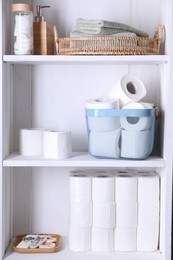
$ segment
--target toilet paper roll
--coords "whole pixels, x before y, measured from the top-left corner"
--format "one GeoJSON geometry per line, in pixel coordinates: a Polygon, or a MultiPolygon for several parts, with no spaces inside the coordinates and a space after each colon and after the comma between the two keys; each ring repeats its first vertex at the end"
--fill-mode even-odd
{"type": "Polygon", "coordinates": [[[146,96],[146,89],[143,83],[139,78],[135,76],[130,74],[127,74],[123,76],[121,80],[117,82],[115,86],[106,93],[105,93],[104,97],[107,97],[117,99],[118,97],[120,104],[120,108],[121,108],[126,104],[131,101],[139,101],[144,97],[146,96]]]}
{"type": "Polygon", "coordinates": [[[124,227],[133,228],[137,227],[138,221],[138,207],[137,202],[121,202],[123,201],[116,203],[116,222],[115,226],[118,227],[124,227]]]}
{"type": "Polygon", "coordinates": [[[113,228],[99,228],[93,227],[92,230],[92,239],[91,250],[97,252],[109,252],[113,251],[114,246],[113,242],[113,238],[114,230],[113,228]]]}
{"type": "Polygon", "coordinates": [[[92,131],[90,132],[89,141],[89,148],[91,155],[99,157],[114,158],[119,158],[120,156],[120,148],[121,130],[119,129],[116,130],[107,132],[98,132],[92,131]]]}
{"type": "MultiPolygon", "coordinates": [[[[139,131],[144,130],[151,129],[152,125],[153,117],[150,116],[146,117],[133,117],[127,116],[129,117],[122,116],[124,117],[120,117],[120,123],[122,128],[126,130],[132,130],[139,131]]],[[[131,102],[121,108],[124,109],[152,109],[154,105],[150,103],[143,103],[131,102]]]]}
{"type": "Polygon", "coordinates": [[[95,99],[90,99],[86,102],[86,106],[84,106],[88,109],[119,109],[119,101],[118,99],[104,98],[99,98],[95,99]]]}
{"type": "Polygon", "coordinates": [[[70,217],[70,224],[71,226],[82,227],[91,227],[92,225],[92,203],[86,202],[87,203],[81,202],[71,202],[70,205],[70,213],[69,211],[70,217]]]}
{"type": "Polygon", "coordinates": [[[153,143],[151,130],[137,131],[126,130],[122,130],[121,145],[121,157],[125,158],[138,159],[146,159],[150,154],[152,150],[153,143]]]}
{"type": "Polygon", "coordinates": [[[159,225],[155,224],[156,225],[151,225],[139,226],[137,229],[137,251],[150,252],[152,252],[158,250],[159,238],[159,225]]]}
{"type": "Polygon", "coordinates": [[[43,136],[43,156],[46,158],[61,160],[64,159],[71,157],[72,153],[71,133],[72,132],[68,132],[64,131],[65,132],[57,131],[44,131],[43,136]]]}
{"type": "Polygon", "coordinates": [[[19,138],[19,151],[21,155],[26,156],[39,156],[43,154],[43,130],[41,129],[20,129],[19,138]]]}
{"type": "Polygon", "coordinates": [[[150,202],[152,201],[154,203],[159,201],[160,193],[159,176],[154,174],[155,175],[148,176],[148,174],[143,174],[142,176],[138,177],[138,201],[141,202],[150,202]]]}
{"type": "Polygon", "coordinates": [[[115,203],[93,203],[93,225],[94,227],[103,228],[113,228],[115,225],[115,203]]]}
{"type": "MultiPolygon", "coordinates": [[[[99,116],[92,117],[88,116],[87,118],[88,128],[89,130],[94,131],[111,131],[116,129],[120,127],[120,118],[118,117],[109,117],[103,116],[99,117],[99,116]]],[[[86,108],[91,109],[118,109],[119,107],[119,102],[118,100],[110,99],[90,99],[86,104],[86,108]]]]}
{"type": "Polygon", "coordinates": [[[137,229],[135,228],[130,228],[116,227],[114,233],[114,250],[117,251],[122,251],[126,252],[135,251],[137,250],[137,229]]]}
{"type": "Polygon", "coordinates": [[[115,177],[104,174],[100,174],[94,177],[93,176],[92,183],[92,200],[93,202],[104,203],[109,203],[114,201],[114,178],[115,177]]]}
{"type": "Polygon", "coordinates": [[[87,117],[88,127],[89,130],[92,131],[102,131],[100,132],[107,131],[112,131],[117,129],[120,128],[120,117],[101,117],[97,116],[95,117],[87,117]]]}
{"type": "Polygon", "coordinates": [[[151,225],[149,226],[158,225],[159,223],[159,201],[157,202],[153,202],[151,197],[151,200],[149,201],[140,201],[138,204],[138,225],[141,226],[145,226],[151,225]]]}
{"type": "Polygon", "coordinates": [[[137,202],[138,200],[138,179],[137,177],[127,173],[126,175],[122,175],[122,172],[120,175],[116,176],[115,181],[115,201],[118,203],[126,203],[137,202]]]}
{"type": "Polygon", "coordinates": [[[81,252],[90,251],[91,249],[91,228],[82,228],[71,226],[69,226],[69,249],[76,252],[81,252]]]}
{"type": "Polygon", "coordinates": [[[71,171],[71,174],[69,178],[69,194],[70,198],[69,198],[71,202],[91,202],[92,198],[91,192],[92,190],[92,186],[91,178],[87,175],[86,171],[85,173],[81,172],[76,173],[75,171],[71,171]]]}

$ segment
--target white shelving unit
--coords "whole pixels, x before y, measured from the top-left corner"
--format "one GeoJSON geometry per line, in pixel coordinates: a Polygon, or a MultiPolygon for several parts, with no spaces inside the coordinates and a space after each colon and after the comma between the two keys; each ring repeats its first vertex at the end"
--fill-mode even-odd
{"type": "MultiPolygon", "coordinates": [[[[51,8],[45,12],[45,20],[58,25],[59,36],[68,36],[75,23],[75,19],[79,17],[112,20],[123,22],[148,32],[152,37],[158,24],[164,25],[162,51],[161,55],[115,56],[68,56],[56,55],[52,56],[12,55],[12,36],[13,26],[11,16],[11,5],[15,0],[2,0],[0,4],[0,87],[0,143],[2,143],[0,154],[1,161],[0,178],[0,259],[10,260],[45,259],[57,259],[62,260],[69,259],[90,260],[94,259],[143,260],[171,260],[172,180],[173,133],[172,110],[173,91],[172,87],[173,77],[172,73],[173,65],[173,41],[172,37],[173,23],[173,5],[172,0],[94,0],[81,1],[77,0],[54,1],[50,0],[33,0],[35,5],[51,4],[51,8]],[[160,185],[161,189],[160,208],[160,235],[158,251],[149,253],[139,252],[126,253],[116,252],[104,254],[91,252],[87,253],[75,253],[68,250],[68,183],[69,171],[76,168],[121,169],[137,169],[154,170],[158,172],[161,180],[160,185]],[[153,102],[161,110],[161,118],[157,122],[157,127],[154,150],[151,156],[146,160],[125,160],[95,159],[87,153],[87,140],[84,109],[86,100],[100,95],[110,88],[126,73],[131,73],[140,77],[147,89],[147,95],[144,101],[153,102]],[[24,157],[19,154],[19,129],[35,127],[70,130],[72,134],[73,155],[69,159],[60,161],[45,159],[41,157],[24,157]],[[63,238],[63,247],[61,251],[53,254],[24,255],[13,252],[12,247],[13,239],[16,235],[24,233],[38,233],[59,233],[63,238]]],[[[23,0],[20,2],[33,2],[23,0]]]]}

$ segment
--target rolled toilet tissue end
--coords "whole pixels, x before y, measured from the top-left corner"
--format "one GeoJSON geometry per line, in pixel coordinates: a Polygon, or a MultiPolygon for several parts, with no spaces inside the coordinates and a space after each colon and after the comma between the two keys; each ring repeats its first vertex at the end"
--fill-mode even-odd
{"type": "MultiPolygon", "coordinates": [[[[96,116],[92,117],[88,116],[87,118],[88,126],[89,130],[94,131],[111,131],[116,129],[120,127],[120,121],[119,117],[114,117],[100,116],[102,117],[96,116]]],[[[118,100],[110,99],[92,99],[87,101],[86,106],[87,109],[119,109],[119,102],[118,100]]]]}
{"type": "MultiPolygon", "coordinates": [[[[129,117],[122,116],[124,117],[120,117],[120,123],[122,128],[126,130],[131,130],[140,131],[150,129],[152,126],[152,122],[153,118],[151,116],[147,117],[133,117],[127,116],[129,117]]],[[[122,107],[122,109],[151,109],[155,106],[154,105],[150,103],[140,102],[142,103],[134,102],[129,102],[128,104],[122,107]]]]}
{"type": "Polygon", "coordinates": [[[138,225],[141,226],[146,226],[150,225],[152,227],[154,225],[159,224],[159,199],[157,202],[153,202],[151,197],[151,201],[139,201],[138,204],[138,225]]]}
{"type": "Polygon", "coordinates": [[[91,131],[89,137],[89,150],[91,154],[91,155],[99,157],[112,158],[120,158],[120,144],[121,134],[121,130],[120,128],[113,131],[101,132],[99,132],[91,131]]]}
{"type": "Polygon", "coordinates": [[[121,143],[121,157],[125,158],[140,159],[146,159],[150,154],[152,150],[152,137],[151,130],[137,131],[126,130],[122,130],[121,143]]]}
{"type": "Polygon", "coordinates": [[[146,174],[142,174],[142,176],[138,176],[138,201],[141,202],[150,202],[151,204],[151,200],[153,203],[157,203],[159,201],[160,195],[160,179],[158,174],[154,174],[150,175],[146,174]]]}
{"type": "MultiPolygon", "coordinates": [[[[138,204],[139,203],[130,201],[132,202],[127,201],[129,202],[116,202],[116,222],[115,226],[118,227],[122,227],[133,228],[137,227],[138,223],[138,204]]],[[[124,188],[126,187],[125,185],[124,188]]]]}
{"type": "Polygon", "coordinates": [[[70,221],[70,225],[80,227],[91,227],[92,225],[92,203],[90,202],[70,202],[70,210],[69,215],[70,221]]]}
{"type": "Polygon", "coordinates": [[[90,251],[91,249],[91,228],[82,228],[73,226],[69,226],[69,248],[71,251],[80,252],[90,251]]]}
{"type": "Polygon", "coordinates": [[[94,202],[93,205],[93,225],[94,227],[103,228],[113,228],[115,225],[115,204],[114,202],[110,203],[98,203],[94,202]]]}
{"type": "Polygon", "coordinates": [[[114,248],[113,241],[113,237],[114,229],[112,228],[99,228],[93,227],[92,230],[92,237],[91,250],[97,252],[109,252],[113,251],[113,246],[114,248]]]}
{"type": "Polygon", "coordinates": [[[138,226],[137,231],[137,251],[150,252],[152,252],[158,250],[159,240],[159,225],[157,224],[153,224],[155,225],[150,225],[138,226]]]}
{"type": "Polygon", "coordinates": [[[92,182],[90,176],[88,176],[86,172],[82,173],[78,172],[77,174],[75,171],[71,171],[70,174],[71,174],[69,178],[69,198],[71,202],[91,202],[92,198],[92,182]]]}
{"type": "Polygon", "coordinates": [[[119,101],[118,99],[106,98],[98,98],[94,99],[90,99],[86,102],[86,106],[84,106],[88,109],[119,109],[119,101]]]}
{"type": "Polygon", "coordinates": [[[39,156],[43,154],[43,129],[20,129],[19,136],[19,151],[21,155],[26,156],[39,156]]]}
{"type": "Polygon", "coordinates": [[[146,96],[146,89],[142,81],[137,77],[131,74],[127,74],[123,76],[122,79],[117,82],[114,87],[113,87],[107,92],[103,95],[103,98],[106,97],[110,98],[119,99],[119,104],[120,108],[121,108],[126,104],[131,101],[139,102],[142,98],[146,96]]]}
{"type": "Polygon", "coordinates": [[[115,178],[115,201],[119,203],[133,202],[137,202],[138,200],[138,178],[130,173],[127,172],[127,173],[123,175],[120,172],[115,178]],[[125,187],[127,188],[124,188],[125,187]]]}
{"type": "Polygon", "coordinates": [[[116,227],[114,233],[114,250],[116,251],[120,251],[129,252],[136,251],[137,249],[137,229],[135,228],[120,227],[116,227]]]}
{"type": "Polygon", "coordinates": [[[114,178],[115,177],[104,174],[100,174],[98,175],[93,177],[92,180],[92,200],[93,202],[106,203],[113,202],[114,200],[114,178]]]}
{"type": "Polygon", "coordinates": [[[72,147],[71,136],[71,132],[65,131],[44,131],[43,136],[43,156],[46,158],[55,159],[60,160],[68,158],[72,156],[72,147]]]}

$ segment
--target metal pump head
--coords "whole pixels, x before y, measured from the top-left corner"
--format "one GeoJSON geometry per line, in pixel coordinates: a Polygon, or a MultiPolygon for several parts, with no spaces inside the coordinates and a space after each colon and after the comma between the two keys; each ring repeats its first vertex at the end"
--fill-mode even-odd
{"type": "Polygon", "coordinates": [[[50,8],[50,6],[42,6],[38,5],[37,7],[36,5],[36,13],[37,15],[35,17],[35,22],[43,22],[44,21],[44,17],[42,15],[42,9],[45,8],[50,8]]]}

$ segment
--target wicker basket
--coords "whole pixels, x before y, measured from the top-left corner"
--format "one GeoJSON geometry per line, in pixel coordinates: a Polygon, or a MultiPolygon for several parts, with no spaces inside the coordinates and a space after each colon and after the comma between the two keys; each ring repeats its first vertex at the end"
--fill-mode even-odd
{"type": "Polygon", "coordinates": [[[143,37],[92,37],[70,38],[58,38],[59,52],[60,55],[154,55],[159,54],[163,27],[159,25],[153,38],[143,37]]]}

